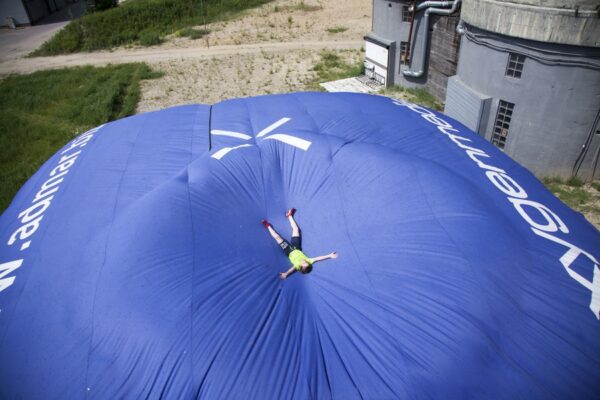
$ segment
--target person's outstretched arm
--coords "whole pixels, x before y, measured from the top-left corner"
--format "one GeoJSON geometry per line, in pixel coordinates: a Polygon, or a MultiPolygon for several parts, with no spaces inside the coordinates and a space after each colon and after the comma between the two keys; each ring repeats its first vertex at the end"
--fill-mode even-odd
{"type": "Polygon", "coordinates": [[[291,267],[288,271],[279,273],[280,279],[284,280],[288,278],[291,274],[295,273],[296,271],[295,267],[291,267]]]}
{"type": "Polygon", "coordinates": [[[337,252],[332,252],[332,253],[322,256],[315,257],[311,259],[313,264],[317,262],[329,259],[334,259],[338,257],[338,256],[337,252]]]}

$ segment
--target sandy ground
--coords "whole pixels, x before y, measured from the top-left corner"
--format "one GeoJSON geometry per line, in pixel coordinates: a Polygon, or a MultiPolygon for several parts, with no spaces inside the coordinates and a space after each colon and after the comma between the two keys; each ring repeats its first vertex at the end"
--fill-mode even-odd
{"type": "Polygon", "coordinates": [[[172,35],[159,49],[184,51],[196,49],[206,54],[221,49],[224,53],[211,55],[209,59],[165,60],[149,63],[166,74],[162,79],[142,82],[142,99],[138,107],[138,113],[180,104],[197,103],[213,103],[227,98],[305,90],[307,81],[314,75],[312,68],[319,60],[321,50],[335,50],[347,61],[354,61],[359,58],[364,36],[371,28],[371,0],[349,0],[342,2],[331,0],[316,1],[278,0],[247,12],[235,19],[205,26],[211,32],[201,39],[193,40],[172,35]]]}
{"type": "MultiPolygon", "coordinates": [[[[211,104],[228,98],[254,96],[275,93],[283,93],[307,90],[307,83],[314,75],[312,68],[320,59],[320,52],[306,49],[280,51],[261,51],[260,53],[234,54],[199,60],[189,60],[183,63],[176,59],[152,64],[154,68],[167,72],[159,81],[142,81],[142,99],[138,105],[138,113],[159,109],[180,104],[201,103],[211,104]]],[[[355,62],[363,58],[360,50],[344,49],[335,52],[349,62],[355,62]]]]}

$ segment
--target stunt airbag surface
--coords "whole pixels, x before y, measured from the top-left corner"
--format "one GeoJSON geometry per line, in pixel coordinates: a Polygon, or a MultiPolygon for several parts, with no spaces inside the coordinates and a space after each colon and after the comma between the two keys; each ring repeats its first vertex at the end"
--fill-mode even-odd
{"type": "Polygon", "coordinates": [[[135,116],[97,127],[73,139],[44,164],[22,188],[0,218],[0,398],[51,399],[165,398],[170,399],[503,399],[596,398],[600,392],[600,231],[546,190],[535,177],[481,137],[443,114],[390,98],[355,94],[300,93],[230,100],[213,105],[190,105],[135,116]],[[265,218],[290,241],[286,211],[293,206],[302,232],[302,250],[308,257],[337,251],[339,258],[315,265],[311,273],[278,278],[291,264],[260,222],[265,218]]]}

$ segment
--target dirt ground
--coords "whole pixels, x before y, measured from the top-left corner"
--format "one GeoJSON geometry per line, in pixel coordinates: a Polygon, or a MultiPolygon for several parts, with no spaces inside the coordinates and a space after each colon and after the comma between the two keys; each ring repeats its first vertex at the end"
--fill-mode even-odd
{"type": "MultiPolygon", "coordinates": [[[[307,90],[307,82],[311,80],[314,74],[312,67],[320,61],[319,51],[311,50],[293,50],[284,52],[263,51],[256,54],[233,54],[202,60],[189,60],[185,62],[174,60],[152,63],[153,68],[164,71],[165,75],[158,80],[142,81],[142,98],[138,106],[138,113],[159,109],[180,104],[201,103],[213,103],[230,98],[307,90]]],[[[362,54],[359,50],[345,49],[336,52],[349,62],[359,60],[362,54]]]]}
{"type": "Polygon", "coordinates": [[[230,21],[208,24],[205,28],[211,32],[204,37],[194,40],[171,35],[164,44],[156,47],[163,49],[184,49],[197,48],[206,51],[219,47],[254,47],[257,51],[216,55],[209,59],[167,60],[149,64],[165,73],[162,79],[142,82],[142,99],[138,106],[138,113],[180,104],[199,103],[212,103],[229,98],[305,90],[307,81],[315,74],[310,70],[319,60],[319,54],[324,49],[336,50],[346,62],[359,59],[364,36],[371,28],[371,0],[347,0],[343,2],[328,0],[279,0],[246,12],[242,17],[230,21]]]}

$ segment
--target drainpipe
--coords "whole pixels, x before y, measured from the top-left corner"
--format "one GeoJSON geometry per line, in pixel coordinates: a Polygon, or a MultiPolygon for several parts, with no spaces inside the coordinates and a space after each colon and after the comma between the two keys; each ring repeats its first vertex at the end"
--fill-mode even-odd
{"type": "Polygon", "coordinates": [[[461,0],[456,0],[452,1],[427,1],[417,6],[417,11],[427,7],[424,18],[425,34],[424,38],[425,42],[425,50],[423,53],[421,65],[422,65],[422,69],[417,71],[411,70],[403,70],[402,73],[405,76],[418,78],[423,76],[426,57],[428,52],[427,46],[429,33],[429,14],[444,15],[450,15],[455,12],[458,6],[461,2],[461,0]],[[429,7],[437,6],[444,7],[452,5],[451,9],[433,8],[429,7]]]}
{"type": "Polygon", "coordinates": [[[407,47],[405,53],[400,57],[403,57],[403,63],[406,64],[408,63],[412,40],[412,35],[414,22],[416,11],[415,12],[416,6],[416,1],[418,0],[413,0],[413,5],[408,9],[411,11],[410,26],[408,39],[407,43],[407,47]]]}

